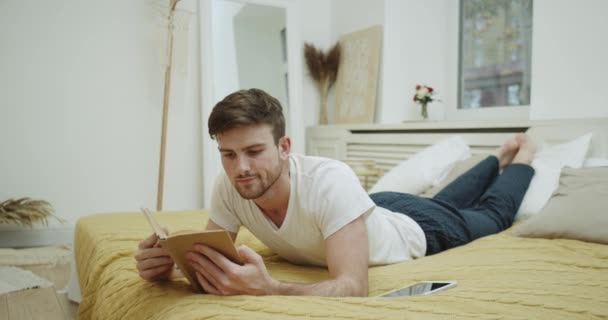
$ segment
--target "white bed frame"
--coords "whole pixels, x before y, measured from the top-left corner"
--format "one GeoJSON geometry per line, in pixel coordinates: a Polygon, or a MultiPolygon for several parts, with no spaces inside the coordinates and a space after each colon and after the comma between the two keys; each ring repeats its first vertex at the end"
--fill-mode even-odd
{"type": "MultiPolygon", "coordinates": [[[[595,119],[580,119],[536,121],[435,122],[410,122],[394,125],[333,125],[308,127],[306,137],[307,141],[306,150],[307,154],[321,156],[341,160],[374,160],[377,168],[385,172],[400,162],[426,147],[452,135],[459,135],[469,144],[472,153],[489,153],[499,146],[516,132],[527,132],[540,144],[553,144],[562,143],[589,132],[593,132],[592,145],[587,157],[608,158],[608,118],[599,118],[595,119]]],[[[376,181],[378,177],[369,177],[370,186],[376,181]]]]}

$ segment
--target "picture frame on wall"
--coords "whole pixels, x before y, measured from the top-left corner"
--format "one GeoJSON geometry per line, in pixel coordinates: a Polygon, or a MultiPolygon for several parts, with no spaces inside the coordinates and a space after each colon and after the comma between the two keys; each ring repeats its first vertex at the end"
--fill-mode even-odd
{"type": "Polygon", "coordinates": [[[336,83],[336,91],[334,109],[334,123],[373,123],[375,111],[382,38],[382,26],[378,25],[343,35],[339,40],[342,50],[342,55],[336,83]]]}

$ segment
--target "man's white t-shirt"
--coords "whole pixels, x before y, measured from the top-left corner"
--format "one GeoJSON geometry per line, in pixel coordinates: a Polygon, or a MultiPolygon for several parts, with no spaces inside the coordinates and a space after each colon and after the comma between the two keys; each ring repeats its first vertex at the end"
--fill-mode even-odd
{"type": "Polygon", "coordinates": [[[360,216],[366,214],[366,220],[369,246],[369,265],[378,265],[394,263],[424,256],[426,251],[426,241],[423,231],[417,223],[406,215],[392,212],[386,209],[376,206],[362,187],[357,177],[345,163],[330,159],[292,154],[289,158],[289,164],[291,189],[286,216],[281,227],[277,227],[270,219],[266,217],[253,201],[244,199],[240,196],[226,175],[222,174],[216,181],[211,204],[210,219],[215,223],[230,232],[237,232],[241,226],[245,227],[274,252],[293,263],[323,266],[327,266],[324,240],[337,231],[360,216]]]}

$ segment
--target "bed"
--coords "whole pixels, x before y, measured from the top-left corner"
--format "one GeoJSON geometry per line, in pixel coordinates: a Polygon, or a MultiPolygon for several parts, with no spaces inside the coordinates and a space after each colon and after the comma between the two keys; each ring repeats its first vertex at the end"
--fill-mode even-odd
{"type": "MultiPolygon", "coordinates": [[[[471,243],[436,255],[396,264],[369,268],[369,297],[361,298],[292,297],[280,296],[257,297],[247,296],[221,297],[194,293],[184,280],[159,283],[149,283],[139,278],[135,269],[133,254],[139,241],[151,232],[142,214],[134,212],[88,215],[77,222],[75,240],[75,256],[82,298],[79,313],[79,319],[299,319],[309,318],[352,319],[597,319],[608,318],[608,246],[602,243],[555,237],[534,238],[513,236],[513,232],[527,223],[522,220],[502,233],[482,238],[471,243]],[[379,299],[378,294],[422,280],[454,280],[459,283],[456,287],[435,295],[379,299]]],[[[594,134],[587,157],[608,159],[608,119],[547,122],[490,129],[453,126],[434,130],[427,125],[377,128],[357,127],[330,128],[336,133],[331,149],[341,154],[329,155],[347,159],[389,159],[379,164],[389,170],[392,161],[405,153],[413,154],[412,141],[422,141],[429,145],[444,137],[456,133],[464,136],[474,153],[485,153],[513,132],[527,130],[536,137],[557,143],[591,130],[594,134]]],[[[285,281],[311,282],[326,279],[328,275],[325,269],[290,264],[274,254],[246,230],[242,230],[236,242],[247,244],[262,255],[272,276],[285,281]]],[[[203,229],[207,214],[205,210],[158,213],[158,220],[172,230],[192,229],[195,222],[203,229]]],[[[308,153],[325,150],[322,142],[316,146],[309,144],[308,153]]],[[[309,137],[327,139],[328,135],[312,132],[309,137]]]]}

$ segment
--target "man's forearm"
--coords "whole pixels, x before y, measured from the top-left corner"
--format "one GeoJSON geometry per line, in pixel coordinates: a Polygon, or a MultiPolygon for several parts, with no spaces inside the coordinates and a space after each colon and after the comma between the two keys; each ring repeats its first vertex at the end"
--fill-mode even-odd
{"type": "Polygon", "coordinates": [[[355,279],[347,277],[343,277],[341,278],[328,280],[320,282],[308,284],[302,283],[283,282],[279,281],[274,285],[274,291],[270,294],[279,295],[299,295],[322,296],[368,296],[368,286],[367,281],[356,281],[355,279]]]}

